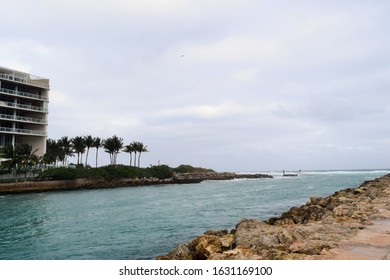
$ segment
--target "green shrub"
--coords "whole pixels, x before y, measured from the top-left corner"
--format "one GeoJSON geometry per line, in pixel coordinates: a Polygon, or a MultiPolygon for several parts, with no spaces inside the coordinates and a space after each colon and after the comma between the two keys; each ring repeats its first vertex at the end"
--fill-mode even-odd
{"type": "Polygon", "coordinates": [[[174,172],[179,173],[202,173],[213,172],[215,171],[211,169],[207,169],[199,167],[194,167],[190,165],[185,165],[183,164],[173,169],[174,172]]]}
{"type": "Polygon", "coordinates": [[[140,168],[128,166],[120,165],[111,165],[98,168],[86,168],[80,166],[76,168],[68,168],[62,167],[50,169],[42,171],[37,175],[36,179],[41,180],[71,180],[79,178],[102,179],[111,180],[115,179],[128,178],[139,178],[148,177],[146,178],[155,177],[161,179],[171,178],[173,175],[173,170],[166,165],[154,166],[150,168],[140,168]]]}
{"type": "Polygon", "coordinates": [[[49,180],[70,180],[78,178],[79,173],[77,169],[73,169],[62,167],[58,168],[56,168],[44,170],[39,173],[36,178],[36,179],[49,180]]]}
{"type": "Polygon", "coordinates": [[[173,174],[173,171],[169,166],[165,165],[161,165],[157,166],[153,166],[149,168],[148,167],[151,177],[155,177],[159,179],[163,179],[172,178],[173,174]]]}
{"type": "Polygon", "coordinates": [[[120,165],[110,165],[103,167],[99,168],[99,172],[100,172],[103,178],[107,179],[126,178],[130,178],[143,177],[143,170],[144,169],[135,167],[120,165]]]}

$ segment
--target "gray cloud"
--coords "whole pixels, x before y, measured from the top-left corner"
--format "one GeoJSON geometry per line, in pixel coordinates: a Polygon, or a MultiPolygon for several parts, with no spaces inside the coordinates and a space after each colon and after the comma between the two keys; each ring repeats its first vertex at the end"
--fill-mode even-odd
{"type": "MultiPolygon", "coordinates": [[[[125,0],[33,1],[14,0],[2,4],[2,24],[4,32],[0,41],[0,65],[48,77],[51,81],[51,92],[49,137],[84,135],[107,137],[117,134],[129,142],[133,140],[143,141],[151,150],[144,158],[145,165],[161,162],[174,166],[183,163],[201,165],[219,170],[304,169],[371,168],[388,166],[390,148],[390,128],[386,121],[390,113],[388,108],[390,63],[388,29],[388,14],[390,6],[386,1],[254,1],[181,1],[177,0],[157,1],[125,0]]],[[[122,156],[123,163],[127,162],[126,154],[122,156]]]]}

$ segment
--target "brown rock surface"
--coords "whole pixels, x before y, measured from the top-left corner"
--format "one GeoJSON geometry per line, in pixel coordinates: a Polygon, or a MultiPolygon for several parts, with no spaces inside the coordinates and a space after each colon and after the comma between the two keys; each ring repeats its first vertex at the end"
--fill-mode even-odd
{"type": "Polygon", "coordinates": [[[299,207],[293,207],[278,218],[273,218],[267,221],[261,221],[249,219],[241,220],[232,232],[222,231],[209,231],[185,245],[180,245],[166,256],[157,257],[157,259],[202,259],[225,260],[277,259],[390,259],[390,174],[377,179],[365,182],[358,188],[342,190],[326,198],[311,197],[308,203],[299,207]]]}

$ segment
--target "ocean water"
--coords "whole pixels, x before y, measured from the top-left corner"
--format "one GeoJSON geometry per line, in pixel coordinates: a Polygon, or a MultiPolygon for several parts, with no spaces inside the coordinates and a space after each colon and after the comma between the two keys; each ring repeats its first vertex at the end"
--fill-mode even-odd
{"type": "Polygon", "coordinates": [[[280,172],[267,172],[275,177],[271,179],[249,179],[225,181],[205,181],[199,184],[168,185],[60,192],[52,192],[16,195],[0,196],[0,259],[60,259],[64,260],[73,259],[79,260],[92,259],[118,260],[123,259],[153,259],[158,255],[164,254],[175,248],[178,244],[186,242],[210,229],[232,229],[241,218],[267,219],[279,215],[293,206],[299,206],[307,202],[310,196],[326,196],[345,188],[359,186],[363,181],[373,179],[389,173],[389,170],[353,170],[351,171],[304,171],[299,177],[282,177],[280,172]]]}

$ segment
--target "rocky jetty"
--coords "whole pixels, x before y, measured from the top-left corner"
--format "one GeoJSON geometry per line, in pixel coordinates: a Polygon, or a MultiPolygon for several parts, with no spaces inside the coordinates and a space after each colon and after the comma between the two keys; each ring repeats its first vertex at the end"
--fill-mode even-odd
{"type": "Polygon", "coordinates": [[[307,203],[299,207],[293,207],[279,217],[263,221],[248,219],[241,220],[232,231],[225,230],[209,231],[185,244],[181,244],[167,255],[156,257],[160,260],[257,260],[265,259],[274,260],[299,259],[390,259],[390,174],[372,181],[364,182],[360,187],[339,191],[328,197],[311,197],[307,203]]]}
{"type": "Polygon", "coordinates": [[[244,179],[254,179],[269,178],[273,178],[273,176],[266,174],[238,174],[230,172],[206,172],[204,173],[175,173],[172,179],[173,181],[180,182],[188,182],[195,181],[216,180],[223,180],[244,179]]]}

